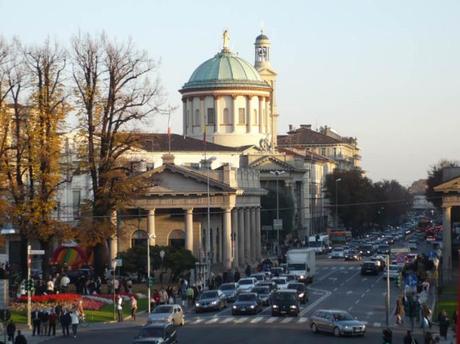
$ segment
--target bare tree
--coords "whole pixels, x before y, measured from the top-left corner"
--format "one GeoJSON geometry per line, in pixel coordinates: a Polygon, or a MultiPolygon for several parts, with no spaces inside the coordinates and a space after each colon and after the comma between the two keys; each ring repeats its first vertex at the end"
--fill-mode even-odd
{"type": "Polygon", "coordinates": [[[72,61],[73,75],[76,91],[76,101],[81,127],[81,134],[84,139],[84,148],[82,152],[82,165],[91,176],[93,199],[91,205],[91,225],[85,224],[85,236],[93,239],[96,269],[99,273],[107,263],[107,239],[115,232],[110,220],[111,213],[125,201],[128,190],[126,186],[127,176],[123,161],[123,155],[136,143],[137,137],[132,131],[135,124],[155,114],[161,101],[161,91],[158,81],[152,81],[148,78],[156,71],[156,64],[142,51],[137,50],[131,41],[120,43],[109,40],[104,34],[97,38],[87,35],[74,37],[72,47],[72,61]]]}

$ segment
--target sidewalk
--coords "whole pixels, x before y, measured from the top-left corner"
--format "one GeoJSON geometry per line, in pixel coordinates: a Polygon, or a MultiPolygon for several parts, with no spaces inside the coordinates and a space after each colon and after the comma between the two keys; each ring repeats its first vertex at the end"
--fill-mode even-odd
{"type": "MultiPolygon", "coordinates": [[[[145,325],[147,318],[146,312],[141,312],[137,314],[135,321],[131,320],[129,316],[124,318],[123,322],[112,321],[103,323],[90,323],[87,328],[78,327],[78,333],[96,330],[102,330],[112,328],[126,328],[145,325]]],[[[62,336],[62,331],[60,326],[57,326],[56,332],[56,336],[32,336],[32,331],[27,328],[27,326],[20,326],[18,329],[25,335],[28,344],[33,344],[42,343],[57,337],[62,336]]]]}

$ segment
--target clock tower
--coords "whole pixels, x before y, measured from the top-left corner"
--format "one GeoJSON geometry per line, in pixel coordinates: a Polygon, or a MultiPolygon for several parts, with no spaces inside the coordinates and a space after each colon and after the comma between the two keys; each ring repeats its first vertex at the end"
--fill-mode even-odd
{"type": "Polygon", "coordinates": [[[276,80],[277,74],[272,67],[270,62],[271,52],[271,43],[268,37],[262,31],[260,35],[256,37],[256,40],[254,44],[255,48],[255,67],[262,79],[268,83],[271,87],[270,107],[270,111],[269,115],[272,137],[269,138],[271,147],[276,149],[277,141],[278,115],[276,103],[276,80]]]}

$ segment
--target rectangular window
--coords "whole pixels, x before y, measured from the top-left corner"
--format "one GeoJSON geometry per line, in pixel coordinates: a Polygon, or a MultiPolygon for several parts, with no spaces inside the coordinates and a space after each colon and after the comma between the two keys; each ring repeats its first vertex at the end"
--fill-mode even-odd
{"type": "Polygon", "coordinates": [[[79,218],[80,216],[81,195],[81,194],[80,190],[72,190],[72,203],[73,217],[75,218],[79,218]]]}
{"type": "Polygon", "coordinates": [[[207,125],[215,125],[215,115],[214,108],[208,108],[207,111],[207,125]]]}
{"type": "Polygon", "coordinates": [[[222,124],[225,125],[230,125],[232,122],[230,116],[230,114],[228,108],[224,108],[223,113],[223,117],[222,124]]]}
{"type": "Polygon", "coordinates": [[[240,125],[244,125],[246,122],[246,113],[245,108],[239,108],[239,115],[238,122],[240,125]]]}

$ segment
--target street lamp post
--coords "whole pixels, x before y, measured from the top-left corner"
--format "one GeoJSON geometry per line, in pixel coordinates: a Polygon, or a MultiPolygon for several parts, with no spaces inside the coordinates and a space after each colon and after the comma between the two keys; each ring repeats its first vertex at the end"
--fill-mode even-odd
{"type": "Polygon", "coordinates": [[[338,228],[338,181],[339,183],[342,179],[341,178],[337,178],[335,181],[335,223],[336,221],[335,226],[337,230],[338,228]]]}
{"type": "MultiPolygon", "coordinates": [[[[270,171],[270,173],[275,176],[276,176],[276,214],[277,226],[278,226],[280,218],[279,213],[279,177],[287,172],[281,170],[277,170],[275,171],[270,171]]],[[[277,245],[279,245],[280,238],[279,237],[279,227],[277,227],[277,245]]]]}
{"type": "Polygon", "coordinates": [[[390,314],[389,316],[390,308],[390,276],[389,272],[390,260],[390,255],[387,255],[386,258],[386,285],[387,289],[386,296],[385,304],[386,312],[386,326],[387,328],[390,326],[389,322],[390,314]]]}
{"type": "Polygon", "coordinates": [[[112,284],[113,302],[113,315],[114,321],[116,318],[116,307],[117,302],[115,298],[116,297],[115,284],[116,273],[117,261],[118,260],[114,259],[112,261],[112,284]]]}
{"type": "Polygon", "coordinates": [[[152,313],[151,312],[151,282],[152,284],[151,277],[151,270],[150,251],[150,240],[156,238],[155,234],[150,234],[148,235],[147,246],[147,283],[148,287],[147,292],[148,304],[147,306],[148,310],[148,314],[152,313]]]}

